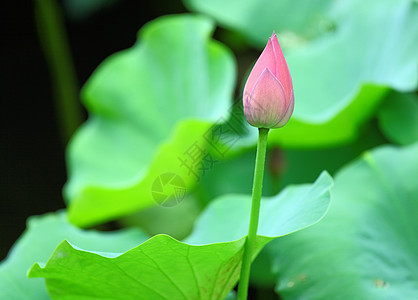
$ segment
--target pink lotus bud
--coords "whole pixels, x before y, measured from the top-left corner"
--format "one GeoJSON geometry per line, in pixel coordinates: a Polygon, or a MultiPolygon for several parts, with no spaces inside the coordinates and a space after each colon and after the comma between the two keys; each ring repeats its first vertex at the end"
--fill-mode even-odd
{"type": "Polygon", "coordinates": [[[294,96],[291,76],[285,59],[275,33],[271,36],[264,50],[253,68],[245,85],[243,99],[244,113],[248,123],[255,127],[264,128],[278,128],[284,126],[289,120],[294,108],[294,96]]]}

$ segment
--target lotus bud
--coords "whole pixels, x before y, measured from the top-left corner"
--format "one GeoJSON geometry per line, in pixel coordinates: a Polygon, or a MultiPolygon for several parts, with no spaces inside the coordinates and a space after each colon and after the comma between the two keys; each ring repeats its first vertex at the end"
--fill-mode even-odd
{"type": "Polygon", "coordinates": [[[262,128],[278,128],[284,126],[289,120],[293,112],[294,104],[294,96],[291,76],[285,59],[275,33],[273,33],[261,55],[254,66],[247,80],[244,90],[243,99],[244,112],[247,122],[255,127],[262,128]]]}

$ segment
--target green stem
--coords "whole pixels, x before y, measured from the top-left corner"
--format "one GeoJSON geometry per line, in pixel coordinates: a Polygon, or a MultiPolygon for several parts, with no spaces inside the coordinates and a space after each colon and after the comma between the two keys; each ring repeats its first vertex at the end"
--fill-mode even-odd
{"type": "Polygon", "coordinates": [[[260,204],[262,193],[262,188],[267,142],[269,129],[265,128],[259,128],[259,136],[257,150],[252,195],[252,203],[249,228],[244,248],[240,279],[238,290],[238,300],[246,300],[247,298],[251,265],[254,251],[259,218],[260,204]]]}
{"type": "Polygon", "coordinates": [[[66,143],[77,127],[81,124],[83,117],[83,113],[78,99],[79,88],[75,70],[71,55],[61,11],[55,0],[35,0],[35,16],[40,40],[50,72],[55,96],[55,107],[57,115],[58,127],[59,127],[62,140],[66,143]]]}

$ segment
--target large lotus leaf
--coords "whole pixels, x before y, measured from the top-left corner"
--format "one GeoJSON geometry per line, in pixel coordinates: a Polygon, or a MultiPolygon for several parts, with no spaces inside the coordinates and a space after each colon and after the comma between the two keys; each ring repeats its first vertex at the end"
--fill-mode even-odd
{"type": "Polygon", "coordinates": [[[364,154],[362,158],[355,161],[340,171],[337,175],[332,193],[333,201],[328,214],[320,223],[306,230],[273,242],[266,247],[271,257],[275,257],[275,262],[271,270],[277,274],[278,278],[277,292],[285,299],[415,299],[418,294],[418,187],[417,183],[418,171],[418,143],[402,148],[385,146],[364,154]]]}
{"type": "MultiPolygon", "coordinates": [[[[353,0],[333,1],[330,6],[328,0],[319,6],[320,14],[335,22],[336,30],[301,46],[290,49],[285,55],[293,78],[295,97],[295,111],[289,123],[283,129],[273,131],[270,135],[271,142],[290,147],[313,147],[345,143],[355,138],[359,127],[373,115],[389,86],[400,91],[410,91],[416,89],[418,80],[416,66],[418,42],[418,6],[415,0],[373,0],[369,1],[353,0]]],[[[264,45],[272,29],[278,29],[280,39],[280,26],[286,30],[293,27],[291,19],[306,15],[306,9],[316,1],[297,5],[294,0],[282,1],[269,0],[255,1],[240,1],[236,0],[214,1],[188,0],[189,5],[218,19],[229,19],[223,24],[239,30],[248,36],[260,36],[260,46],[264,45]]],[[[305,18],[308,22],[304,25],[309,27],[309,18],[305,18]]],[[[317,10],[311,10],[313,15],[317,10]]]]}
{"type": "MultiPolygon", "coordinates": [[[[199,161],[209,145],[203,137],[210,126],[224,116],[228,109],[235,79],[235,66],[231,53],[221,44],[209,38],[214,26],[210,20],[200,16],[181,15],[164,17],[153,21],[140,30],[138,42],[131,48],[111,56],[97,69],[83,88],[82,97],[85,105],[90,113],[90,117],[73,138],[68,149],[69,180],[65,187],[64,194],[69,203],[69,218],[75,225],[86,226],[105,221],[154,205],[153,185],[163,174],[175,174],[181,181],[180,187],[190,188],[196,181],[200,166],[199,161]]],[[[161,193],[169,193],[162,189],[161,193]]]]}
{"type": "Polygon", "coordinates": [[[392,92],[379,109],[378,115],[380,127],[387,138],[393,142],[403,145],[411,144],[418,141],[418,96],[414,94],[404,94],[392,92]]]}
{"type": "MultiPolygon", "coordinates": [[[[224,299],[237,282],[239,276],[244,242],[248,226],[251,197],[247,195],[227,195],[212,202],[197,222],[194,232],[188,238],[186,243],[180,242],[167,235],[157,235],[140,245],[120,255],[97,253],[80,249],[65,241],[59,245],[44,267],[36,263],[30,271],[29,277],[44,277],[50,294],[53,299],[214,299],[224,299]]],[[[267,243],[276,237],[299,230],[319,221],[327,210],[330,199],[331,178],[325,171],[314,184],[287,187],[280,195],[262,200],[256,253],[267,243]]]]}
{"type": "Polygon", "coordinates": [[[305,39],[315,37],[326,32],[332,28],[332,22],[327,16],[327,12],[330,8],[333,1],[329,0],[314,0],[310,1],[298,0],[284,0],[280,1],[268,0],[213,0],[209,1],[201,0],[184,0],[183,2],[192,10],[201,12],[212,16],[223,26],[239,31],[251,42],[262,47],[266,42],[265,37],[271,35],[272,30],[291,33],[296,33],[296,35],[289,35],[290,42],[305,42],[305,39]]]}
{"type": "MultiPolygon", "coordinates": [[[[344,166],[367,150],[387,142],[382,136],[376,123],[372,123],[362,129],[362,134],[355,142],[348,145],[326,149],[295,150],[273,147],[267,150],[266,167],[264,176],[263,195],[273,195],[281,188],[291,183],[313,182],[321,170],[326,169],[332,175],[344,166]]],[[[223,194],[235,192],[251,194],[251,186],[253,178],[252,167],[254,167],[255,149],[251,149],[239,155],[217,162],[212,170],[204,176],[196,193],[201,199],[208,201],[223,194]]],[[[251,283],[255,286],[273,288],[277,278],[270,270],[271,262],[270,243],[258,255],[252,266],[251,283]]]]}
{"type": "Polygon", "coordinates": [[[7,257],[0,265],[0,299],[36,299],[38,300],[49,299],[43,280],[39,279],[27,279],[27,272],[34,261],[46,261],[53,252],[57,245],[65,239],[82,247],[93,251],[122,252],[131,248],[148,238],[141,231],[132,229],[113,232],[100,232],[91,230],[87,231],[81,230],[68,223],[66,214],[63,211],[58,213],[49,213],[44,215],[29,218],[27,224],[27,229],[12,248],[7,257]]]}

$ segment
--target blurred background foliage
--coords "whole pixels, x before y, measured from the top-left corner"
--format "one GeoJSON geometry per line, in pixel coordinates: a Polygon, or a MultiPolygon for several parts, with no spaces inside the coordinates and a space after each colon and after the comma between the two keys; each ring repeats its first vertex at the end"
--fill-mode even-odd
{"type": "MultiPolygon", "coordinates": [[[[26,219],[31,215],[37,215],[65,207],[62,197],[62,187],[66,180],[65,157],[64,153],[66,141],[62,141],[57,125],[61,117],[55,114],[54,97],[52,90],[52,82],[41,46],[35,20],[35,1],[28,1],[25,5],[13,1],[6,3],[7,12],[2,20],[4,33],[4,42],[2,47],[7,55],[2,57],[2,65],[7,75],[2,83],[5,93],[4,97],[6,105],[2,112],[2,131],[0,195],[0,226],[1,230],[0,255],[3,259],[14,242],[24,230],[26,219]]],[[[186,11],[181,1],[118,1],[112,6],[98,6],[86,15],[82,6],[91,1],[58,1],[68,37],[79,85],[84,84],[95,68],[109,55],[133,45],[139,28],[147,22],[159,16],[169,13],[180,13],[186,11]],[[74,9],[87,17],[79,21],[68,15],[69,5],[74,5],[74,9]],[[81,3],[82,7],[76,5],[75,2],[81,3]]],[[[88,116],[84,112],[83,120],[88,116]]],[[[104,1],[94,1],[100,4],[104,1]]]]}
{"type": "Polygon", "coordinates": [[[246,125],[239,106],[242,88],[248,73],[272,31],[276,29],[293,78],[295,93],[295,112],[287,127],[271,132],[264,188],[264,196],[274,195],[289,184],[312,182],[324,168],[333,175],[337,173],[334,202],[329,215],[322,223],[300,233],[272,242],[260,255],[253,270],[254,294],[261,299],[276,298],[274,290],[285,299],[299,299],[302,294],[308,299],[320,299],[338,292],[347,286],[357,287],[342,298],[394,299],[403,291],[406,299],[417,290],[411,283],[418,274],[410,265],[418,265],[416,233],[407,228],[416,228],[418,195],[413,178],[417,178],[418,104],[417,96],[418,2],[410,0],[333,1],[213,0],[156,1],[100,0],[88,1],[66,0],[57,3],[58,15],[51,11],[69,37],[57,44],[69,46],[68,56],[53,58],[51,44],[48,21],[37,1],[26,7],[11,6],[16,17],[7,20],[6,48],[9,55],[4,64],[9,75],[5,87],[10,112],[2,129],[1,222],[0,256],[4,257],[12,244],[23,231],[27,216],[64,208],[60,191],[65,181],[64,150],[69,134],[87,116],[78,105],[78,85],[82,86],[81,99],[90,117],[71,139],[67,152],[68,180],[63,191],[70,221],[78,226],[109,230],[125,227],[140,227],[149,235],[166,232],[179,239],[186,237],[192,230],[194,221],[211,200],[227,193],[251,193],[255,150],[255,129],[246,125]],[[164,172],[180,174],[189,193],[184,201],[172,208],[157,206],[150,192],[154,179],[164,172]],[[199,170],[200,163],[194,164],[191,171],[177,162],[197,140],[199,148],[214,159],[206,171],[199,170]],[[77,90],[74,95],[60,94],[60,73],[64,62],[70,65],[61,82],[73,80],[73,84],[61,88],[77,90]],[[200,13],[176,18],[162,17],[142,27],[147,22],[163,15],[189,11],[200,13]],[[225,132],[222,140],[214,140],[214,132],[225,132]],[[387,147],[372,149],[386,143],[406,148],[387,147]],[[335,277],[339,284],[323,284],[335,277]],[[303,254],[310,252],[303,260],[296,263],[303,254]],[[356,160],[365,150],[371,152],[356,160]],[[71,52],[75,66],[69,61],[71,52]],[[77,124],[65,129],[69,122],[77,124]]]}

